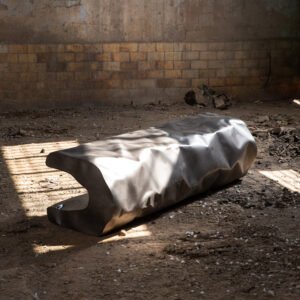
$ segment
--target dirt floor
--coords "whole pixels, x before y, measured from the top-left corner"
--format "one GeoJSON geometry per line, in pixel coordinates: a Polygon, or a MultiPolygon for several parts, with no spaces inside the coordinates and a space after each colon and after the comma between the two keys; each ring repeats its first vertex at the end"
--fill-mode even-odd
{"type": "Polygon", "coordinates": [[[116,234],[102,238],[89,236],[53,225],[47,220],[46,209],[49,205],[86,192],[68,175],[45,167],[45,157],[51,151],[125,132],[160,124],[170,120],[206,111],[221,112],[216,110],[184,105],[148,105],[141,107],[93,107],[81,109],[58,110],[0,114],[0,299],[270,299],[300,299],[300,107],[288,100],[276,101],[258,101],[235,104],[229,109],[220,113],[242,118],[256,137],[259,151],[257,159],[250,172],[239,182],[226,188],[189,199],[178,206],[132,224],[116,234]]]}

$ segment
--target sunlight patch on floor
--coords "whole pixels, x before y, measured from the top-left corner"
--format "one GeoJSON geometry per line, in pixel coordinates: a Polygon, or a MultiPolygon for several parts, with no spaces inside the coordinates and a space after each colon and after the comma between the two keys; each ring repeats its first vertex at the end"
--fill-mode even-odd
{"type": "Polygon", "coordinates": [[[268,178],[273,180],[283,186],[294,192],[296,192],[300,193],[300,174],[297,172],[291,169],[287,170],[283,170],[269,171],[259,171],[259,173],[260,173],[268,178]]]}
{"type": "Polygon", "coordinates": [[[33,250],[36,255],[40,255],[45,254],[50,252],[59,251],[63,251],[67,249],[73,248],[75,246],[71,245],[41,245],[33,244],[33,250]]]}
{"type": "Polygon", "coordinates": [[[103,243],[108,243],[123,240],[136,238],[147,237],[152,235],[152,234],[148,229],[147,225],[144,224],[136,227],[134,227],[126,231],[124,230],[120,231],[120,233],[116,235],[115,235],[105,238],[99,242],[100,244],[103,243]]]}
{"type": "Polygon", "coordinates": [[[64,141],[49,143],[26,144],[9,146],[2,146],[1,151],[4,158],[16,191],[27,216],[38,216],[45,215],[47,207],[56,203],[87,192],[70,174],[53,169],[47,167],[45,163],[46,157],[50,152],[63,149],[74,147],[79,143],[75,140],[70,141],[64,141]]]}
{"type": "Polygon", "coordinates": [[[294,99],[293,102],[294,103],[300,106],[300,99],[294,99]]]}

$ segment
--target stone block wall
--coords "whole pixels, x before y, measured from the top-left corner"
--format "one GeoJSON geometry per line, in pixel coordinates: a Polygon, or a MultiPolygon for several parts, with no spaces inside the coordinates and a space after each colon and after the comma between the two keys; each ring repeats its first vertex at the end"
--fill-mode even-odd
{"type": "Polygon", "coordinates": [[[283,0],[276,1],[277,5],[266,0],[249,2],[241,0],[181,0],[137,1],[131,0],[117,1],[111,0],[55,1],[41,0],[39,4],[28,1],[22,2],[22,10],[10,10],[10,4],[21,2],[0,0],[0,14],[2,26],[0,30],[0,108],[4,110],[54,106],[63,106],[93,102],[109,104],[139,104],[153,102],[175,102],[182,101],[185,93],[192,88],[196,88],[203,83],[237,96],[250,90],[262,91],[267,89],[292,94],[300,91],[300,33],[296,29],[300,23],[296,13],[300,10],[300,4],[293,0],[288,0],[290,6],[283,0]],[[48,16],[52,16],[57,21],[65,20],[68,28],[81,28],[77,33],[59,29],[55,23],[49,21],[48,16]],[[257,16],[259,8],[276,18],[265,25],[261,15],[257,16]],[[104,17],[100,25],[95,21],[96,11],[99,18],[104,17]],[[145,14],[146,7],[150,16],[151,24],[145,14]],[[94,32],[95,26],[99,29],[99,36],[94,32]],[[50,10],[42,10],[42,5],[46,5],[50,10]],[[244,20],[237,12],[245,13],[244,20]],[[282,25],[277,31],[273,25],[282,25]],[[82,29],[81,24],[86,25],[86,32],[82,29]],[[45,18],[45,24],[41,21],[42,14],[45,18]],[[24,29],[18,24],[24,21],[24,29]],[[42,28],[34,29],[39,23],[42,28]],[[220,24],[228,27],[220,29],[220,24]],[[225,1],[231,10],[224,6],[225,1]],[[33,16],[28,17],[29,11],[33,16]],[[257,23],[252,21],[256,17],[257,23]]]}

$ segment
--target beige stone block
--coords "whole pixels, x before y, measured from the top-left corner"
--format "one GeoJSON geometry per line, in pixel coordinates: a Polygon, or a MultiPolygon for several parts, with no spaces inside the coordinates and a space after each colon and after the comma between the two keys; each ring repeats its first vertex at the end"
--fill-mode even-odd
{"type": "Polygon", "coordinates": [[[165,55],[164,52],[149,52],[148,51],[147,56],[148,61],[160,61],[165,59],[165,55]]]}
{"type": "Polygon", "coordinates": [[[199,51],[186,51],[188,52],[183,52],[182,55],[183,60],[198,60],[200,56],[199,51]]]}
{"type": "Polygon", "coordinates": [[[8,67],[7,63],[0,63],[0,73],[8,72],[7,71],[7,65],[8,67]]]}
{"type": "Polygon", "coordinates": [[[228,42],[224,43],[224,50],[228,50],[233,51],[243,50],[243,46],[244,42],[228,42]]]}
{"type": "Polygon", "coordinates": [[[192,61],[191,64],[191,68],[194,69],[203,69],[207,68],[208,64],[208,62],[204,60],[200,60],[196,61],[192,61]]]}
{"type": "MultiPolygon", "coordinates": [[[[18,63],[18,54],[6,54],[6,59],[2,62],[6,63],[4,62],[11,63],[18,63]]],[[[1,57],[0,60],[1,62],[1,57]]]]}
{"type": "Polygon", "coordinates": [[[182,74],[182,71],[180,70],[165,70],[165,78],[181,78],[182,74]]]}
{"type": "Polygon", "coordinates": [[[40,73],[36,73],[38,74],[38,80],[41,81],[52,81],[56,80],[56,74],[58,73],[54,72],[44,72],[40,73]]]}
{"type": "Polygon", "coordinates": [[[155,52],[156,50],[156,43],[140,43],[139,46],[139,52],[155,52]]]}
{"type": "Polygon", "coordinates": [[[9,63],[8,66],[8,72],[28,72],[28,64],[24,63],[9,63]]]}
{"type": "Polygon", "coordinates": [[[169,51],[179,52],[182,51],[180,52],[185,51],[190,51],[191,49],[191,43],[185,42],[181,42],[177,43],[174,43],[174,49],[169,51]]]}
{"type": "Polygon", "coordinates": [[[128,52],[116,52],[118,53],[113,53],[113,61],[124,62],[129,62],[130,58],[130,56],[128,52]]]}
{"type": "Polygon", "coordinates": [[[143,80],[139,80],[138,82],[138,86],[141,88],[154,88],[158,85],[156,85],[156,80],[154,79],[147,79],[143,80]]]}
{"type": "Polygon", "coordinates": [[[151,70],[155,69],[155,62],[153,61],[141,61],[139,62],[138,63],[138,70],[143,71],[147,70],[151,70]]]}
{"type": "Polygon", "coordinates": [[[120,52],[137,52],[138,50],[138,43],[121,43],[120,46],[120,52]]]}
{"type": "Polygon", "coordinates": [[[178,88],[190,88],[191,86],[191,80],[187,79],[177,79],[173,80],[173,87],[178,88]]]}
{"type": "Polygon", "coordinates": [[[75,60],[75,54],[73,53],[58,53],[57,56],[57,61],[60,62],[74,62],[75,60]]]}
{"type": "Polygon", "coordinates": [[[258,77],[254,76],[256,77],[247,77],[243,78],[243,85],[249,86],[250,85],[257,85],[261,86],[262,82],[262,79],[259,77],[258,77]]]}
{"type": "Polygon", "coordinates": [[[98,71],[103,69],[103,62],[90,62],[86,64],[89,65],[89,70],[87,71],[98,71]]]}
{"type": "Polygon", "coordinates": [[[120,52],[120,44],[118,43],[114,43],[110,44],[103,44],[103,51],[106,52],[111,52],[115,53],[116,52],[120,52]]]}
{"type": "MultiPolygon", "coordinates": [[[[75,58],[76,61],[79,62],[92,62],[96,60],[96,54],[92,52],[88,52],[86,53],[76,53],[75,58]]],[[[74,55],[74,53],[65,53],[65,55],[69,54],[74,55]]]]}
{"type": "Polygon", "coordinates": [[[107,83],[107,87],[112,89],[113,88],[122,88],[122,84],[123,84],[121,80],[112,79],[110,80],[105,81],[106,85],[107,83]]]}
{"type": "Polygon", "coordinates": [[[220,60],[210,60],[206,63],[208,64],[208,68],[210,69],[214,69],[223,68],[224,66],[224,61],[220,60]]]}
{"type": "Polygon", "coordinates": [[[217,59],[220,60],[234,59],[235,55],[235,52],[233,51],[217,51],[217,59]]]}
{"type": "Polygon", "coordinates": [[[192,51],[204,51],[208,50],[208,43],[192,43],[191,46],[192,51]]]}
{"type": "MultiPolygon", "coordinates": [[[[191,80],[187,79],[159,79],[157,82],[157,87],[160,88],[170,89],[173,88],[190,88],[191,86],[191,80]]],[[[177,96],[179,95],[178,93],[177,96]]]]}
{"type": "Polygon", "coordinates": [[[170,70],[174,69],[174,62],[172,61],[157,61],[155,64],[155,68],[160,70],[161,69],[166,70],[170,70]]]}
{"type": "Polygon", "coordinates": [[[112,79],[119,79],[123,80],[130,79],[137,79],[137,73],[138,73],[136,69],[128,69],[122,70],[122,65],[121,68],[121,72],[113,72],[112,75],[112,79]]]}
{"type": "Polygon", "coordinates": [[[236,60],[228,60],[224,61],[224,66],[232,68],[239,68],[243,67],[243,60],[239,60],[235,59],[236,60]]]}
{"type": "Polygon", "coordinates": [[[225,68],[221,68],[217,70],[216,71],[216,76],[217,78],[221,77],[225,77],[228,76],[228,70],[225,68]]]}
{"type": "Polygon", "coordinates": [[[214,70],[201,69],[200,71],[199,69],[199,78],[215,78],[216,76],[216,71],[214,70]]]}
{"type": "Polygon", "coordinates": [[[239,76],[244,77],[253,75],[254,76],[258,76],[259,74],[260,73],[256,73],[256,70],[258,69],[246,68],[235,68],[234,71],[235,76],[239,76]]]}
{"type": "Polygon", "coordinates": [[[157,87],[160,88],[170,88],[172,85],[172,81],[173,83],[174,79],[158,79],[157,82],[157,87]]]}
{"type": "MultiPolygon", "coordinates": [[[[86,72],[91,71],[91,65],[90,63],[82,62],[71,62],[67,64],[67,66],[66,71],[71,72],[86,72]]],[[[53,70],[55,71],[55,67],[53,70]]]]}
{"type": "Polygon", "coordinates": [[[203,85],[203,84],[208,85],[208,79],[203,78],[201,79],[192,79],[192,88],[198,88],[203,85]]]}
{"type": "Polygon", "coordinates": [[[172,43],[156,43],[156,51],[161,52],[170,52],[174,51],[174,44],[172,43]]]}
{"type": "Polygon", "coordinates": [[[138,80],[123,80],[123,88],[126,89],[135,89],[139,87],[138,80]]]}
{"type": "Polygon", "coordinates": [[[66,82],[64,81],[60,81],[54,80],[56,81],[46,81],[46,86],[50,89],[54,90],[61,89],[65,89],[66,87],[66,82]]]}
{"type": "Polygon", "coordinates": [[[213,87],[218,87],[225,86],[225,82],[224,78],[209,78],[209,85],[213,87]]]}
{"type": "Polygon", "coordinates": [[[174,61],[174,69],[177,69],[182,70],[186,69],[186,70],[191,68],[191,62],[189,61],[174,61]]]}
{"type": "Polygon", "coordinates": [[[164,71],[162,70],[151,70],[147,72],[147,77],[152,79],[155,78],[153,79],[158,78],[164,78],[164,71]]]}
{"type": "Polygon", "coordinates": [[[36,54],[18,54],[18,61],[21,63],[32,63],[37,62],[37,58],[36,54]]]}
{"type": "Polygon", "coordinates": [[[29,82],[33,82],[38,80],[38,76],[37,73],[31,73],[28,72],[24,73],[20,73],[20,80],[23,81],[29,82]]]}
{"type": "Polygon", "coordinates": [[[0,43],[0,54],[3,54],[8,53],[8,46],[4,44],[2,46],[0,43]]]}
{"type": "Polygon", "coordinates": [[[129,70],[133,71],[138,69],[138,63],[136,62],[121,62],[121,70],[127,71],[131,71],[129,70]]]}
{"type": "Polygon", "coordinates": [[[65,46],[65,52],[83,52],[84,50],[84,45],[80,44],[68,44],[66,45],[65,46]]]}
{"type": "Polygon", "coordinates": [[[98,72],[93,72],[92,75],[92,79],[95,80],[104,80],[111,79],[112,73],[114,72],[110,71],[96,71],[98,72]]]}
{"type": "MultiPolygon", "coordinates": [[[[1,78],[0,82],[1,84],[1,81],[16,81],[20,80],[20,73],[12,72],[6,72],[1,74],[0,75],[0,80],[1,78]]],[[[0,88],[1,90],[1,86],[0,88]]]]}
{"type": "Polygon", "coordinates": [[[218,50],[218,51],[226,49],[225,48],[225,43],[221,42],[212,42],[214,43],[209,43],[208,46],[208,50],[218,50]]]}
{"type": "Polygon", "coordinates": [[[237,59],[249,59],[251,56],[251,52],[245,51],[238,51],[234,52],[234,58],[237,59]]]}
{"type": "Polygon", "coordinates": [[[255,68],[259,66],[259,60],[253,59],[246,59],[248,60],[243,60],[243,67],[250,68],[255,68]]]}
{"type": "Polygon", "coordinates": [[[229,77],[225,78],[225,85],[228,86],[232,86],[243,85],[243,78],[239,77],[229,77]]]}
{"type": "Polygon", "coordinates": [[[131,52],[130,55],[130,60],[133,62],[141,61],[145,61],[147,58],[147,54],[144,52],[131,52]]]}
{"type": "Polygon", "coordinates": [[[91,77],[91,72],[75,72],[75,80],[82,81],[91,80],[92,76],[91,77]]]}
{"type": "Polygon", "coordinates": [[[165,60],[168,61],[178,61],[182,60],[182,52],[165,52],[165,60]]]}
{"type": "Polygon", "coordinates": [[[31,44],[33,45],[28,45],[28,53],[46,53],[47,51],[47,45],[43,44],[31,44]]]}
{"type": "Polygon", "coordinates": [[[74,73],[72,72],[57,72],[56,75],[56,77],[58,81],[62,81],[73,80],[74,78],[74,73]]]}
{"type": "Polygon", "coordinates": [[[199,71],[197,70],[183,70],[182,73],[182,78],[198,78],[199,75],[199,71]]]}
{"type": "Polygon", "coordinates": [[[120,62],[105,62],[107,61],[103,62],[103,70],[112,71],[120,71],[121,67],[121,66],[120,62]]]}
{"type": "Polygon", "coordinates": [[[7,59],[8,61],[8,54],[1,54],[0,52],[0,64],[8,63],[7,59]]]}
{"type": "Polygon", "coordinates": [[[254,50],[256,51],[251,51],[249,54],[250,57],[248,58],[253,58],[257,59],[262,58],[267,58],[268,56],[268,51],[262,50],[254,50]]]}
{"type": "Polygon", "coordinates": [[[28,53],[28,46],[24,44],[24,45],[23,45],[12,44],[8,45],[8,52],[11,53],[28,53]]]}
{"type": "Polygon", "coordinates": [[[202,51],[204,52],[200,52],[200,59],[203,60],[216,60],[217,58],[217,52],[215,51],[202,51]]]}
{"type": "Polygon", "coordinates": [[[84,49],[84,52],[87,53],[98,53],[103,52],[103,45],[100,43],[94,43],[90,44],[85,44],[83,45],[84,49]]]}
{"type": "Polygon", "coordinates": [[[112,61],[112,53],[108,52],[103,52],[105,53],[101,53],[95,56],[97,57],[95,58],[97,61],[101,61],[106,62],[112,61]]]}
{"type": "Polygon", "coordinates": [[[44,63],[32,63],[27,65],[27,71],[30,72],[35,72],[37,73],[42,72],[46,72],[47,69],[47,65],[44,63]]]}
{"type": "Polygon", "coordinates": [[[148,71],[146,70],[140,70],[142,71],[137,71],[136,76],[137,79],[147,79],[148,77],[148,71]]]}

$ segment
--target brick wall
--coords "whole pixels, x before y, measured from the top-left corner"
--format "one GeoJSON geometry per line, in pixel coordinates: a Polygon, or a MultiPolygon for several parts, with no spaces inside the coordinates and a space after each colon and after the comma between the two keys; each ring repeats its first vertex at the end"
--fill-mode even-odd
{"type": "Polygon", "coordinates": [[[1,106],[5,109],[16,108],[39,107],[55,105],[61,105],[98,101],[109,104],[123,103],[168,102],[182,101],[184,95],[188,89],[197,87],[203,83],[215,88],[219,88],[234,95],[240,93],[243,89],[247,91],[251,88],[262,90],[270,75],[269,86],[289,90],[293,87],[299,87],[299,78],[295,74],[299,73],[299,59],[300,41],[273,40],[272,41],[189,43],[104,43],[80,44],[0,44],[0,92],[1,106]]]}
{"type": "Polygon", "coordinates": [[[88,0],[58,0],[18,1],[0,0],[0,83],[0,110],[70,105],[95,102],[112,104],[121,103],[170,102],[181,101],[187,90],[203,83],[228,92],[233,96],[266,91],[265,86],[268,81],[268,89],[275,91],[279,90],[291,95],[299,91],[300,65],[300,0],[255,0],[251,1],[239,0],[88,0]]]}

